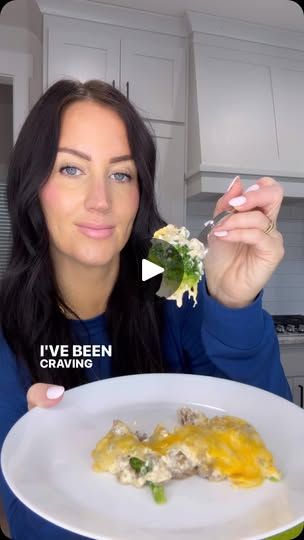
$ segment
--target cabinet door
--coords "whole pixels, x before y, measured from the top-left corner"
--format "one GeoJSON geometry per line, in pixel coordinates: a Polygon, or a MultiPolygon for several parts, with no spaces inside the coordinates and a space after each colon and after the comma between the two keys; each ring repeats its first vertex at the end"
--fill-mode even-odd
{"type": "Polygon", "coordinates": [[[185,49],[178,47],[164,47],[157,44],[135,40],[123,40],[121,50],[121,89],[129,98],[144,118],[159,120],[185,122],[185,86],[186,82],[185,49]]]}
{"type": "Polygon", "coordinates": [[[294,400],[294,396],[293,381],[293,377],[287,377],[287,380],[290,387],[291,392],[293,397],[293,402],[294,400]]]}
{"type": "Polygon", "coordinates": [[[233,167],[238,171],[240,167],[254,169],[258,167],[265,168],[278,165],[278,153],[276,135],[276,130],[271,81],[268,67],[258,63],[259,58],[254,61],[250,56],[238,51],[207,49],[198,44],[195,48],[196,56],[196,71],[198,94],[198,109],[200,125],[200,134],[204,145],[201,151],[204,162],[233,167]]]}
{"type": "Polygon", "coordinates": [[[55,26],[51,26],[48,30],[48,37],[47,80],[44,85],[49,86],[58,79],[65,78],[75,78],[84,82],[90,79],[100,79],[111,84],[114,80],[118,88],[119,84],[120,60],[120,40],[103,29],[98,29],[95,24],[89,22],[76,20],[72,21],[69,20],[55,26]]]}
{"type": "Polygon", "coordinates": [[[169,223],[180,226],[185,225],[185,192],[184,169],[184,126],[153,123],[151,126],[154,133],[153,137],[155,140],[157,147],[156,182],[155,190],[159,210],[162,217],[169,223]]]}
{"type": "Polygon", "coordinates": [[[304,128],[304,108],[303,104],[304,86],[304,62],[295,66],[290,65],[280,68],[272,68],[272,78],[277,127],[278,141],[280,152],[280,159],[286,169],[297,171],[304,171],[304,157],[303,150],[304,128]]]}
{"type": "Polygon", "coordinates": [[[293,397],[294,403],[303,408],[304,408],[304,377],[294,377],[293,382],[293,397]]]}

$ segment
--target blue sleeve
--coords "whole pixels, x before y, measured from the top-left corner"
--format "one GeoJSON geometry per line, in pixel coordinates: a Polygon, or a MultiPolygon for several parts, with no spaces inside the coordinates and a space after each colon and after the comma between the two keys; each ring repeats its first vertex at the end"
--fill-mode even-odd
{"type": "MultiPolygon", "coordinates": [[[[30,384],[26,384],[26,374],[19,370],[16,359],[0,331],[0,452],[4,441],[7,434],[16,421],[24,415],[27,411],[26,393],[30,384]]],[[[0,499],[4,507],[13,540],[84,540],[85,537],[72,533],[49,522],[28,509],[11,491],[4,478],[1,468],[0,469],[0,499]]]]}
{"type": "Polygon", "coordinates": [[[292,401],[292,396],[280,359],[280,349],[272,318],[262,307],[262,292],[249,306],[242,308],[228,308],[221,304],[209,295],[206,288],[205,279],[199,283],[198,304],[193,308],[193,301],[188,300],[184,313],[183,320],[182,339],[183,347],[191,373],[217,376],[258,387],[292,401]]]}

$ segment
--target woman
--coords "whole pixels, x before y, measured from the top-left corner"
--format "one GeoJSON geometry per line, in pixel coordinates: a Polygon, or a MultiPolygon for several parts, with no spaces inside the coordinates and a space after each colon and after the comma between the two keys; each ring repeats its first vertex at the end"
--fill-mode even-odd
{"type": "MultiPolygon", "coordinates": [[[[51,407],[62,399],[64,390],[94,380],[124,374],[143,372],[183,372],[224,377],[260,387],[289,399],[291,395],[280,361],[278,343],[271,317],[261,308],[262,289],[283,257],[283,239],[275,225],[282,199],[282,188],[272,178],[262,178],[245,192],[238,176],[216,206],[215,215],[230,205],[240,210],[217,226],[211,235],[204,280],[200,282],[198,305],[185,298],[180,310],[173,301],[142,295],[139,272],[142,258],[147,255],[147,239],[164,224],[157,211],[154,195],[155,147],[149,131],[128,100],[117,90],[100,81],[90,81],[84,84],[72,81],[59,81],[46,91],[34,107],[21,130],[13,152],[8,175],[8,204],[12,229],[12,251],[0,292],[0,371],[0,445],[12,426],[31,406],[51,407]],[[112,357],[95,358],[92,368],[62,369],[40,367],[40,344],[70,344],[74,343],[112,344],[112,357]]],[[[15,498],[2,477],[0,491],[14,540],[66,540],[79,537],[47,522],[31,512],[15,498]]]]}

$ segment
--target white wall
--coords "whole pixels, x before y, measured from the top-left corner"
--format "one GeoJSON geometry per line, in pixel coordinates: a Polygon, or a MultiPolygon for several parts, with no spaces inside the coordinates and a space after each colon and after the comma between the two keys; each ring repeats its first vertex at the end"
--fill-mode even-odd
{"type": "MultiPolygon", "coordinates": [[[[264,290],[264,308],[273,315],[278,314],[304,314],[304,200],[291,200],[287,199],[283,203],[278,222],[278,228],[283,235],[285,244],[285,257],[264,290]]],[[[201,230],[204,222],[212,217],[214,206],[214,201],[200,201],[196,202],[188,201],[187,208],[187,228],[190,230],[191,236],[197,236],[201,230]]]]}
{"type": "Polygon", "coordinates": [[[42,42],[43,30],[42,17],[39,8],[34,0],[14,0],[6,4],[1,13],[0,20],[1,24],[22,28],[25,28],[36,36],[40,42],[42,42]]]}
{"type": "Polygon", "coordinates": [[[5,51],[11,51],[32,54],[34,63],[34,73],[33,78],[30,82],[30,100],[29,107],[32,107],[42,94],[42,16],[36,3],[34,0],[16,0],[8,3],[3,9],[0,16],[0,50],[5,51]]]}

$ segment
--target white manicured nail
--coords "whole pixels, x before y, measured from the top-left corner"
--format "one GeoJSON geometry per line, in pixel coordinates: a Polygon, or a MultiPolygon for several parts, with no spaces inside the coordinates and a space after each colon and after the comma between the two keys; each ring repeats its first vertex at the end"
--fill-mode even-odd
{"type": "Polygon", "coordinates": [[[46,394],[48,399],[56,399],[63,395],[65,388],[62,386],[52,386],[48,388],[46,394]]]}
{"type": "Polygon", "coordinates": [[[228,235],[228,232],[226,231],[214,231],[213,235],[214,233],[214,235],[219,237],[223,237],[228,235]]]}
{"type": "Polygon", "coordinates": [[[239,196],[234,198],[227,202],[232,206],[240,206],[244,204],[247,200],[244,196],[239,196]]]}
{"type": "Polygon", "coordinates": [[[230,191],[230,190],[234,184],[236,180],[240,178],[239,176],[236,176],[229,185],[226,191],[226,192],[230,191]]]}
{"type": "Polygon", "coordinates": [[[247,192],[253,191],[256,191],[260,189],[260,186],[258,184],[254,184],[252,185],[245,190],[245,194],[247,192]]]}

